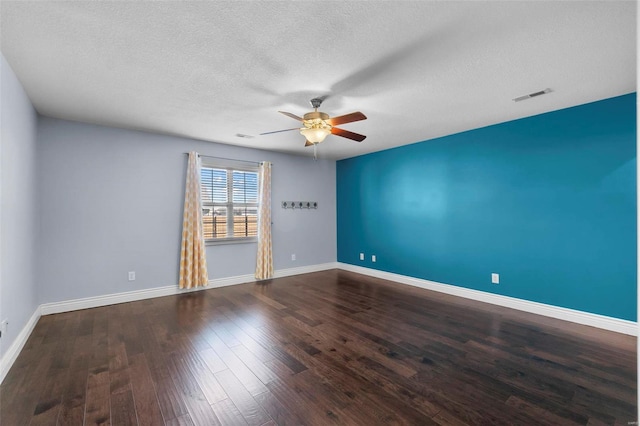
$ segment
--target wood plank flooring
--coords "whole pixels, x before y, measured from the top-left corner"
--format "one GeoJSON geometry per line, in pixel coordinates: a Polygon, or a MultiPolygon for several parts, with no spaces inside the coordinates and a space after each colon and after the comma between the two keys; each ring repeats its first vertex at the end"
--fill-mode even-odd
{"type": "Polygon", "coordinates": [[[637,420],[636,338],[435,293],[343,271],[333,270],[279,279],[42,317],[0,388],[0,424],[5,425],[353,425],[400,424],[423,425],[537,425],[626,425],[637,420]]]}

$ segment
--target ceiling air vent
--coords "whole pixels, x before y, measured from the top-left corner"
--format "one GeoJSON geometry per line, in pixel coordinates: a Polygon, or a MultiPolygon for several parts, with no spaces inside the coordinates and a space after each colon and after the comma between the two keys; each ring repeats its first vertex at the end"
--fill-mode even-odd
{"type": "Polygon", "coordinates": [[[543,95],[551,92],[552,91],[550,88],[546,88],[546,89],[536,92],[521,96],[514,99],[512,101],[517,102],[529,99],[535,97],[543,95]]]}

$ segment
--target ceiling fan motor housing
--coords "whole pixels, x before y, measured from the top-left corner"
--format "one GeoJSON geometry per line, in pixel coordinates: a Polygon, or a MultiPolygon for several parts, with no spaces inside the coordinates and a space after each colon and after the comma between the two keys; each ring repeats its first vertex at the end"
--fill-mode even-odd
{"type": "Polygon", "coordinates": [[[315,111],[307,113],[306,113],[303,118],[304,121],[310,120],[314,120],[319,119],[324,121],[329,119],[329,115],[323,112],[315,111]]]}

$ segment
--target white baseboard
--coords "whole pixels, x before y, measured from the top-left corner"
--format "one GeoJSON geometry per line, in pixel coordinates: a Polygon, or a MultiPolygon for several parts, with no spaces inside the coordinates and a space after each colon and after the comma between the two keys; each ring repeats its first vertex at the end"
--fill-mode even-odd
{"type": "Polygon", "coordinates": [[[319,264],[300,267],[285,269],[274,271],[274,278],[279,278],[321,271],[340,268],[338,262],[328,262],[330,263],[319,264]]]}
{"type": "Polygon", "coordinates": [[[32,315],[8,349],[0,359],[0,385],[23,348],[41,315],[40,308],[38,306],[32,315]]]}
{"type": "MultiPolygon", "coordinates": [[[[186,293],[234,285],[256,281],[253,273],[244,275],[215,279],[211,279],[208,286],[189,289],[180,289],[174,285],[105,295],[50,303],[45,303],[40,306],[40,311],[42,315],[46,315],[122,303],[186,293]]],[[[321,264],[278,270],[274,272],[274,278],[280,278],[295,275],[337,268],[337,262],[321,264]]]]}
{"type": "Polygon", "coordinates": [[[638,326],[636,322],[565,308],[515,298],[456,286],[397,274],[358,266],[344,263],[338,263],[338,268],[349,271],[413,286],[487,303],[554,318],[590,326],[634,336],[638,336],[638,326]]]}
{"type": "Polygon", "coordinates": [[[84,298],[42,304],[40,307],[42,315],[47,315],[92,308],[146,299],[170,295],[179,293],[177,286],[165,286],[148,289],[125,292],[84,298]]]}

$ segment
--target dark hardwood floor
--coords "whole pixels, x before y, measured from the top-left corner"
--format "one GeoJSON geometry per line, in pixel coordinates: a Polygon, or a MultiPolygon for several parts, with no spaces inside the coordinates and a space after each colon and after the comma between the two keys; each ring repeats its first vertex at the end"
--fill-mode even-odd
{"type": "Polygon", "coordinates": [[[538,424],[626,425],[637,420],[636,338],[396,284],[343,271],[334,270],[273,280],[262,284],[248,284],[42,317],[1,387],[1,425],[219,425],[308,425],[443,424],[531,425],[538,424]]]}

